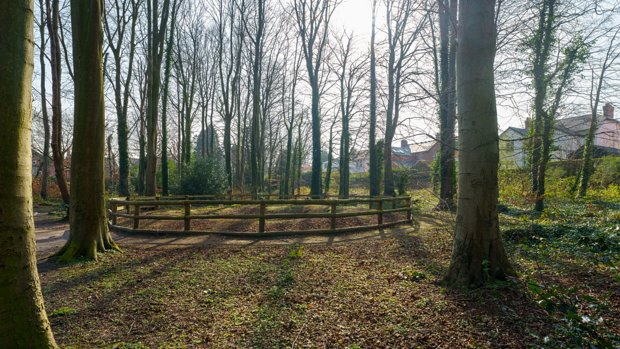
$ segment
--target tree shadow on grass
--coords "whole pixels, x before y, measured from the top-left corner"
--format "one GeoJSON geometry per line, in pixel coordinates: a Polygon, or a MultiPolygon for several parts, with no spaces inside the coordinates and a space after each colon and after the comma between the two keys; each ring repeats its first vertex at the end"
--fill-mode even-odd
{"type": "Polygon", "coordinates": [[[96,264],[93,269],[78,276],[53,281],[44,288],[48,304],[69,306],[78,310],[73,314],[52,319],[52,324],[61,343],[90,347],[106,342],[132,340],[156,331],[165,331],[170,324],[165,318],[175,315],[165,313],[168,292],[163,281],[179,264],[188,259],[190,249],[166,249],[150,252],[145,259],[141,257],[136,258],[135,251],[127,251],[127,260],[121,263],[114,261],[99,262],[107,265],[96,264]]]}

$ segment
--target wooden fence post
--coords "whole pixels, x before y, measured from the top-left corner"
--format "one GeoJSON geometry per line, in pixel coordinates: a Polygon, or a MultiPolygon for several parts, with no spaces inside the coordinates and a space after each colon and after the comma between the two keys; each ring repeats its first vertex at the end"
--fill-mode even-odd
{"type": "Polygon", "coordinates": [[[412,205],[411,207],[412,201],[410,196],[408,196],[406,202],[408,210],[407,211],[407,218],[408,222],[412,222],[412,205]]]}
{"type": "Polygon", "coordinates": [[[331,204],[331,222],[330,226],[331,230],[335,230],[336,228],[336,217],[337,205],[335,202],[331,204]]]}
{"type": "MultiPolygon", "coordinates": [[[[160,201],[160,196],[155,196],[155,200],[158,201],[160,201]]],[[[155,210],[158,210],[159,209],[159,205],[155,205],[155,210]]]]}
{"type": "Polygon", "coordinates": [[[128,214],[132,213],[130,211],[130,206],[129,204],[130,200],[130,196],[126,196],[128,197],[126,198],[127,204],[125,205],[126,209],[126,213],[128,214]]]}
{"type": "Polygon", "coordinates": [[[379,199],[378,204],[378,217],[377,215],[378,221],[378,225],[382,225],[383,223],[383,199],[379,199]]]}
{"type": "Polygon", "coordinates": [[[259,233],[264,233],[265,231],[265,219],[266,207],[265,203],[261,203],[260,205],[260,209],[259,226],[259,233]]]}
{"type": "Polygon", "coordinates": [[[135,204],[134,209],[133,228],[134,229],[139,229],[139,223],[140,217],[139,219],[140,213],[140,206],[139,204],[135,204]]]}
{"type": "Polygon", "coordinates": [[[190,223],[191,206],[190,202],[186,200],[184,203],[184,231],[190,231],[191,226],[190,223]]]}
{"type": "Polygon", "coordinates": [[[117,204],[115,203],[111,203],[111,209],[112,215],[111,213],[112,223],[114,225],[118,224],[117,223],[117,216],[116,218],[117,210],[117,204]]]}

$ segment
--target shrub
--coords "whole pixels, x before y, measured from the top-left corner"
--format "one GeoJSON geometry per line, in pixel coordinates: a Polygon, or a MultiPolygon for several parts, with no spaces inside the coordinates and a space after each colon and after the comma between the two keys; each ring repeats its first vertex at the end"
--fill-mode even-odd
{"type": "Polygon", "coordinates": [[[221,162],[217,159],[211,158],[202,159],[198,158],[193,161],[188,169],[183,174],[175,191],[176,194],[189,195],[212,195],[223,194],[227,188],[227,178],[221,162]]]}
{"type": "Polygon", "coordinates": [[[603,187],[607,187],[613,184],[620,185],[620,157],[616,157],[609,156],[600,159],[596,161],[595,167],[595,171],[592,177],[592,181],[591,185],[596,186],[603,187]]]}
{"type": "Polygon", "coordinates": [[[394,171],[396,182],[396,186],[398,194],[398,195],[402,196],[407,194],[410,184],[411,180],[411,176],[410,172],[406,169],[400,169],[402,170],[398,170],[394,171]]]}

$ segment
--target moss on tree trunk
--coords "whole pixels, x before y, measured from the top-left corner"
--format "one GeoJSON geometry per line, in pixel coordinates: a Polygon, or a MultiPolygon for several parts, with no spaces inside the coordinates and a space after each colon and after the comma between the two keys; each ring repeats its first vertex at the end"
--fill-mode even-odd
{"type": "Polygon", "coordinates": [[[46,314],[37,271],[35,253],[34,225],[32,207],[31,101],[33,62],[33,0],[13,0],[0,2],[0,85],[0,177],[3,181],[0,189],[0,270],[0,348],[55,348],[56,346],[46,314]]]}

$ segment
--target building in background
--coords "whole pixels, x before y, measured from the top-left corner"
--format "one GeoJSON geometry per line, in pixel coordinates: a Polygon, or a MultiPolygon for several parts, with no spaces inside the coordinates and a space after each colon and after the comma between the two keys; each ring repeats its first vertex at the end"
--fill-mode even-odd
{"type": "MultiPolygon", "coordinates": [[[[554,126],[552,159],[561,160],[581,157],[585,140],[591,124],[591,114],[565,118],[557,120],[554,126]]],[[[603,108],[603,114],[598,116],[598,127],[595,134],[594,145],[594,154],[598,157],[608,155],[620,155],[620,121],[614,118],[614,107],[608,102],[603,108]]],[[[529,118],[523,128],[510,127],[500,134],[500,151],[501,163],[510,167],[525,167],[527,160],[527,153],[526,144],[528,140],[529,118]]]]}
{"type": "MultiPolygon", "coordinates": [[[[401,147],[392,147],[392,160],[394,168],[414,168],[419,162],[432,163],[440,147],[438,142],[434,141],[424,146],[417,147],[417,150],[413,150],[407,140],[401,140],[401,147]]],[[[351,156],[349,165],[350,173],[363,173],[369,171],[369,157],[367,149],[360,151],[353,149],[350,155],[351,156]]],[[[332,170],[339,170],[339,158],[334,158],[332,165],[332,170]]],[[[327,169],[327,161],[323,161],[323,170],[327,169]]]]}

